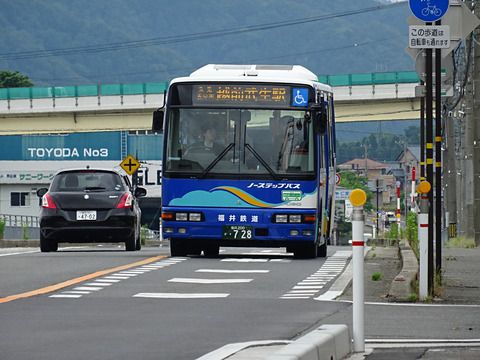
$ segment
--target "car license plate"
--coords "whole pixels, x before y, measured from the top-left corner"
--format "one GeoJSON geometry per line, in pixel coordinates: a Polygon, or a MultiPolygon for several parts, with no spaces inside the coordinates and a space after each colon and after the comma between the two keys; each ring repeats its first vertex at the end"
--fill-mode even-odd
{"type": "Polygon", "coordinates": [[[223,238],[225,239],[236,240],[248,240],[253,238],[253,227],[251,226],[229,225],[231,226],[224,226],[223,229],[223,238]]]}
{"type": "Polygon", "coordinates": [[[77,211],[76,214],[76,219],[79,220],[96,220],[97,218],[97,212],[95,211],[77,211]]]}

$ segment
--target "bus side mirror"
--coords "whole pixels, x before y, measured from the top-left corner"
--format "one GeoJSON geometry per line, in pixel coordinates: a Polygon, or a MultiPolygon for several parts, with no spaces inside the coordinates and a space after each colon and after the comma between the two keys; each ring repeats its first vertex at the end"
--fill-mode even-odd
{"type": "Polygon", "coordinates": [[[311,107],[311,116],[313,123],[313,128],[315,133],[320,135],[324,135],[326,133],[328,120],[327,113],[325,107],[321,105],[315,105],[311,107]]]}
{"type": "Polygon", "coordinates": [[[159,133],[163,132],[163,127],[164,111],[159,109],[153,112],[152,131],[161,132],[159,133]]]}

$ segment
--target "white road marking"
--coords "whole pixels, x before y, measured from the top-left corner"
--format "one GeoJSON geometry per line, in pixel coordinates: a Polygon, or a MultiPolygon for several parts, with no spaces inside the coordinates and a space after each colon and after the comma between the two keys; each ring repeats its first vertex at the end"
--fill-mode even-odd
{"type": "Polygon", "coordinates": [[[89,294],[92,292],[88,291],[65,291],[61,293],[64,294],[80,294],[84,295],[85,294],[89,294]]]}
{"type": "Polygon", "coordinates": [[[134,274],[122,273],[115,273],[111,275],[114,276],[120,276],[133,277],[138,276],[138,274],[134,274]]]}
{"type": "Polygon", "coordinates": [[[51,298],[78,298],[82,297],[82,295],[68,294],[56,294],[48,296],[51,298]]]}
{"type": "Polygon", "coordinates": [[[199,269],[194,272],[211,273],[268,273],[271,271],[269,270],[238,270],[218,269],[199,269]]]}
{"type": "Polygon", "coordinates": [[[133,295],[133,297],[150,298],[173,299],[191,299],[212,298],[226,298],[231,294],[225,293],[138,293],[140,294],[133,295]]]}
{"type": "Polygon", "coordinates": [[[322,286],[305,286],[301,285],[303,286],[294,286],[293,289],[321,289],[324,287],[322,286]]]}
{"type": "Polygon", "coordinates": [[[212,279],[192,278],[173,278],[167,281],[170,282],[188,283],[205,284],[218,284],[239,283],[248,283],[254,280],[255,279],[212,279]]]}
{"type": "Polygon", "coordinates": [[[101,279],[96,279],[97,282],[114,283],[120,282],[122,280],[115,279],[111,279],[99,278],[101,279]]]}
{"type": "Polygon", "coordinates": [[[83,285],[90,286],[101,286],[99,287],[111,286],[112,284],[113,283],[99,282],[90,282],[92,283],[87,283],[83,285]]]}
{"type": "Polygon", "coordinates": [[[242,262],[240,263],[255,262],[259,263],[262,262],[268,262],[268,259],[263,259],[245,258],[226,258],[221,260],[223,262],[242,262]]]}
{"type": "Polygon", "coordinates": [[[307,293],[314,294],[318,292],[315,288],[314,290],[292,290],[288,292],[290,293],[307,293]]]}
{"type": "Polygon", "coordinates": [[[322,287],[327,283],[325,282],[300,282],[296,284],[300,286],[317,285],[321,285],[322,287]]]}
{"type": "Polygon", "coordinates": [[[0,254],[0,257],[6,256],[19,255],[33,253],[37,253],[41,251],[38,250],[34,250],[32,251],[15,252],[13,253],[0,254]]]}
{"type": "Polygon", "coordinates": [[[279,298],[282,299],[310,299],[310,297],[309,296],[301,297],[303,296],[291,297],[287,297],[283,296],[279,298]]]}
{"type": "Polygon", "coordinates": [[[127,276],[115,276],[111,275],[113,276],[105,276],[104,279],[122,280],[125,280],[131,278],[127,276]]]}
{"type": "MultiPolygon", "coordinates": [[[[298,283],[291,290],[290,294],[294,291],[302,292],[306,289],[312,289],[311,297],[328,283],[333,280],[336,276],[342,272],[346,265],[348,259],[351,255],[351,251],[345,251],[339,252],[337,251],[334,255],[329,257],[317,271],[298,283]]],[[[326,297],[328,298],[332,295],[327,291],[328,295],[326,297]]],[[[288,292],[286,295],[290,296],[288,292]]]]}
{"type": "Polygon", "coordinates": [[[89,291],[98,291],[103,289],[102,287],[82,286],[78,287],[77,287],[72,290],[89,291]]]}

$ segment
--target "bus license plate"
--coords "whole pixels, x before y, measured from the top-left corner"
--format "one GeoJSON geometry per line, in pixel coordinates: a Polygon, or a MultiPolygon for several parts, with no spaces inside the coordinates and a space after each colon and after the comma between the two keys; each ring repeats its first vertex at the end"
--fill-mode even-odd
{"type": "Polygon", "coordinates": [[[253,238],[253,227],[251,226],[246,226],[233,225],[229,226],[224,226],[223,229],[223,239],[238,240],[248,240],[253,238]]]}
{"type": "Polygon", "coordinates": [[[96,220],[97,218],[97,212],[95,211],[77,211],[76,214],[76,219],[79,220],[96,220]]]}

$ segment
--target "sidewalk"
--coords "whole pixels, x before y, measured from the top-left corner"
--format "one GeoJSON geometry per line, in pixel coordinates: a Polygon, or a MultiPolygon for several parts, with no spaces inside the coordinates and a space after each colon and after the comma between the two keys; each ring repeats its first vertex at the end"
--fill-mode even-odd
{"type": "Polygon", "coordinates": [[[480,304],[480,247],[470,249],[460,248],[443,248],[443,260],[442,264],[443,274],[443,279],[442,290],[440,296],[446,303],[459,304],[480,304]]]}

